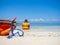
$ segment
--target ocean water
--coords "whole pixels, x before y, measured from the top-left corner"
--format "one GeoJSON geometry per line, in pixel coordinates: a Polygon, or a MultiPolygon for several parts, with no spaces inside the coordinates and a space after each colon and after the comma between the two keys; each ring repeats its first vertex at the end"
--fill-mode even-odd
{"type": "MultiPolygon", "coordinates": [[[[30,31],[60,31],[60,23],[30,23],[30,31]]],[[[18,23],[16,29],[22,29],[22,23],[18,23]]]]}

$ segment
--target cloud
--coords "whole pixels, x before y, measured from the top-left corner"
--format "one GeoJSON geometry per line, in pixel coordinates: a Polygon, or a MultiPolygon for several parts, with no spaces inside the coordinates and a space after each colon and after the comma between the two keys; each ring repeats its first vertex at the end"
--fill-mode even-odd
{"type": "Polygon", "coordinates": [[[53,19],[50,21],[60,21],[59,19],[53,19]]]}
{"type": "Polygon", "coordinates": [[[40,18],[39,21],[44,21],[42,22],[46,21],[46,19],[40,18]]]}
{"type": "MultiPolygon", "coordinates": [[[[35,18],[31,19],[28,19],[29,22],[60,22],[60,20],[58,19],[51,19],[39,18],[35,18]]],[[[23,22],[24,20],[25,19],[20,19],[19,22],[23,22]]]]}
{"type": "Polygon", "coordinates": [[[30,19],[31,22],[44,22],[46,20],[42,18],[37,18],[35,19],[30,19]]]}
{"type": "Polygon", "coordinates": [[[59,19],[47,19],[41,18],[37,18],[35,19],[31,19],[28,21],[35,22],[55,22],[60,21],[59,19]]]}

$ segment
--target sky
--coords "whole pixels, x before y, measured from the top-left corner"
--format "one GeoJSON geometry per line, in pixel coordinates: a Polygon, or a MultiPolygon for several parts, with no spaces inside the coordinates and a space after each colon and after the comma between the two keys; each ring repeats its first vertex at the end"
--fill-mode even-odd
{"type": "Polygon", "coordinates": [[[60,22],[60,1],[58,0],[0,0],[0,19],[8,19],[12,20],[15,16],[17,19],[17,21],[21,21],[27,19],[30,21],[34,21],[32,22],[36,21],[38,22],[39,21],[43,21],[44,22],[49,21],[53,21],[60,22]]]}

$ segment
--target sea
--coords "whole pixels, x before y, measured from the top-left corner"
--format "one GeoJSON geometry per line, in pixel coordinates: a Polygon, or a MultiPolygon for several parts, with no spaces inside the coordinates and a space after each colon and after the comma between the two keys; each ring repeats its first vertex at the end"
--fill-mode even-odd
{"type": "MultiPolygon", "coordinates": [[[[38,23],[32,22],[34,23],[30,23],[30,31],[56,31],[60,32],[60,23],[38,23]]],[[[18,23],[16,29],[22,29],[22,23],[18,23]]]]}

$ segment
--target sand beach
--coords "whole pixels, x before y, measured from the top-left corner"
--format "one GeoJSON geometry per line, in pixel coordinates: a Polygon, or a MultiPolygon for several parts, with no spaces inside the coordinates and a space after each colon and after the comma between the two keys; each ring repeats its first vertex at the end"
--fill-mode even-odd
{"type": "MultiPolygon", "coordinates": [[[[22,37],[17,36],[13,36],[13,38],[9,39],[8,40],[7,36],[0,36],[0,45],[60,45],[60,32],[54,31],[30,31],[28,32],[24,32],[24,36],[22,37]]],[[[32,28],[31,30],[33,30],[32,28]]]]}

